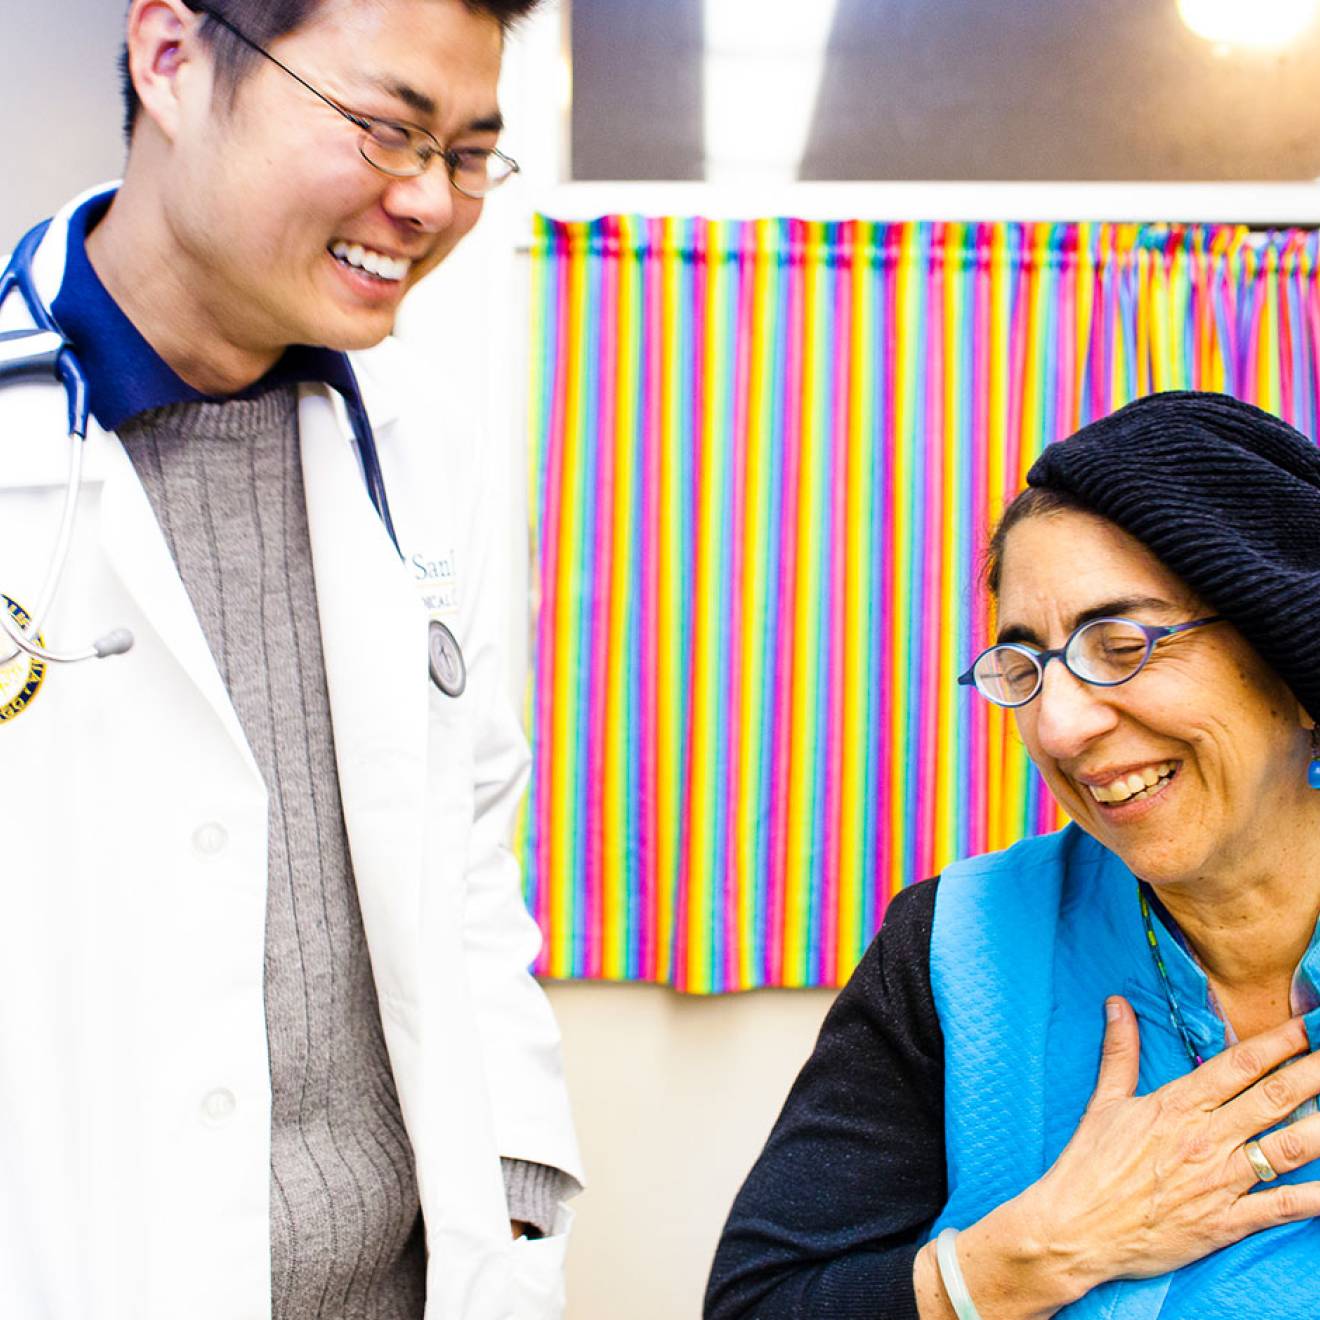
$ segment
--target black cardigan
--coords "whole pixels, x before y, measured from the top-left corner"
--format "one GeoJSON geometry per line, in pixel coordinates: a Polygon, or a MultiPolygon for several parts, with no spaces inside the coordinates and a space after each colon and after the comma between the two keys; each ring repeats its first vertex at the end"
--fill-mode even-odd
{"type": "Polygon", "coordinates": [[[921,1239],[946,1201],[943,1038],[931,991],[929,958],[937,879],[906,888],[891,902],[882,928],[828,1014],[813,1053],[799,1074],[765,1147],[738,1194],[718,1246],[705,1301],[706,1320],[917,1320],[912,1270],[921,1239]]]}

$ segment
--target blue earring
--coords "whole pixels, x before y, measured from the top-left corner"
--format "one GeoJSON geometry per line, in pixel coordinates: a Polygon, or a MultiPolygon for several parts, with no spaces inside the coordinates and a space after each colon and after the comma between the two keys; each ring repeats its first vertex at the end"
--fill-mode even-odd
{"type": "Polygon", "coordinates": [[[1308,770],[1308,784],[1310,788],[1320,790],[1320,723],[1311,729],[1311,744],[1312,758],[1308,770]]]}

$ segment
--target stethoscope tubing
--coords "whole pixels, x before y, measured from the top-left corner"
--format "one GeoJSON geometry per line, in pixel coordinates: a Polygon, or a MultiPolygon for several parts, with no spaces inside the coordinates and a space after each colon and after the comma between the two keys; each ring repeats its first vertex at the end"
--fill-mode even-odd
{"type": "Polygon", "coordinates": [[[77,652],[61,653],[47,650],[38,642],[41,626],[48,614],[63,577],[72,544],[76,508],[80,494],[83,458],[83,442],[71,435],[69,471],[54,555],[39,597],[25,627],[20,627],[7,610],[0,610],[0,624],[15,648],[7,655],[0,655],[0,666],[11,663],[21,652],[52,663],[75,662],[96,657],[95,646],[77,652]]]}
{"type": "Polygon", "coordinates": [[[31,267],[34,254],[49,224],[39,225],[22,238],[0,280],[0,306],[17,291],[38,330],[33,334],[6,335],[0,360],[0,380],[8,381],[52,375],[65,386],[69,411],[69,470],[54,554],[35,607],[21,626],[7,609],[0,610],[0,628],[12,646],[0,659],[0,665],[9,664],[21,654],[50,663],[74,663],[108,654],[116,654],[132,645],[131,634],[118,630],[77,651],[55,651],[41,644],[39,634],[62,582],[71,549],[82,480],[83,446],[89,413],[87,382],[79,362],[36,289],[31,267]]]}
{"type": "Polygon", "coordinates": [[[69,651],[50,649],[37,640],[62,583],[71,550],[82,483],[84,447],[90,413],[89,385],[78,358],[37,290],[32,265],[38,247],[50,224],[46,221],[32,229],[21,239],[0,278],[0,307],[16,292],[22,300],[37,331],[5,336],[0,355],[0,382],[53,377],[63,385],[68,400],[70,461],[63,504],[53,557],[35,607],[21,626],[7,609],[0,609],[0,627],[13,648],[0,659],[0,665],[10,663],[21,653],[49,663],[75,663],[125,652],[134,644],[131,632],[118,628],[82,648],[69,651]]]}

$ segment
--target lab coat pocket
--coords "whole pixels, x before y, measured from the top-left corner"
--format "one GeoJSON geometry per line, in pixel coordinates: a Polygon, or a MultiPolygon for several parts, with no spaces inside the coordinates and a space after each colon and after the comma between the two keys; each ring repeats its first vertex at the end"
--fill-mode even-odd
{"type": "Polygon", "coordinates": [[[569,1207],[561,1206],[557,1215],[553,1234],[540,1239],[520,1239],[514,1243],[513,1253],[517,1307],[517,1320],[562,1320],[565,1308],[564,1266],[569,1232],[574,1216],[569,1207]]]}

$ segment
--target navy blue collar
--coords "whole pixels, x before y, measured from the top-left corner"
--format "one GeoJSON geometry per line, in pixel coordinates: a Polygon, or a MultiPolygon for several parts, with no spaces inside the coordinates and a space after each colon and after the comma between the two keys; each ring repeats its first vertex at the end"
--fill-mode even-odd
{"type": "Polygon", "coordinates": [[[63,334],[73,343],[89,382],[90,411],[105,430],[113,432],[140,413],[176,403],[251,398],[279,385],[314,381],[327,383],[344,397],[355,415],[363,409],[354,373],[345,353],[302,345],[293,345],[264,377],[236,395],[219,397],[204,394],[184,382],[150,345],[109,294],[90,263],[86,250],[86,237],[107,211],[113,197],[102,194],[86,202],[70,216],[64,279],[50,309],[63,334]]]}

